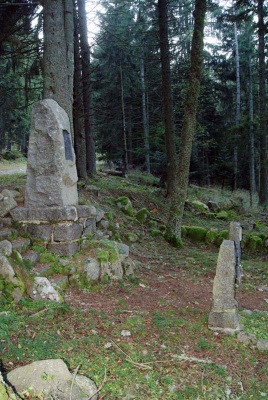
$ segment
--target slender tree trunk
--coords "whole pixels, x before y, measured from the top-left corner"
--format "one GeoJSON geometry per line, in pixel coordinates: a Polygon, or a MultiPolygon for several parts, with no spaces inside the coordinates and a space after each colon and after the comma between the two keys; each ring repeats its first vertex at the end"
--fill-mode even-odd
{"type": "Polygon", "coordinates": [[[170,198],[175,190],[176,184],[176,141],[174,124],[173,113],[173,106],[171,84],[170,57],[169,51],[168,28],[167,0],[158,0],[159,29],[160,47],[160,51],[162,78],[163,111],[164,115],[166,148],[167,168],[167,197],[170,198]]]}
{"type": "Polygon", "coordinates": [[[234,27],[235,47],[236,72],[236,112],[235,125],[236,125],[234,141],[234,178],[233,189],[235,190],[237,189],[238,171],[238,131],[240,123],[241,113],[241,99],[240,78],[240,70],[239,51],[238,38],[237,29],[237,25],[235,21],[234,27]]]}
{"type": "Polygon", "coordinates": [[[44,26],[44,73],[43,96],[46,99],[54,99],[67,113],[69,117],[72,136],[73,134],[72,105],[73,101],[73,89],[72,85],[73,65],[73,52],[72,48],[73,44],[73,25],[71,21],[73,17],[72,10],[70,6],[70,0],[57,1],[53,0],[43,0],[44,26]]]}
{"type": "Polygon", "coordinates": [[[120,75],[121,95],[121,105],[122,115],[123,135],[124,155],[124,160],[123,158],[125,172],[126,171],[128,170],[128,153],[127,142],[126,123],[125,111],[124,94],[124,88],[123,75],[122,66],[120,63],[120,75]]]}
{"type": "Polygon", "coordinates": [[[79,23],[80,43],[81,47],[82,67],[83,96],[84,110],[84,117],[86,145],[87,163],[87,172],[89,176],[93,176],[96,171],[96,164],[95,145],[93,131],[93,117],[91,99],[91,78],[90,55],[90,49],[88,44],[87,31],[87,24],[85,4],[85,0],[77,0],[78,8],[79,23]]]}
{"type": "Polygon", "coordinates": [[[146,103],[146,91],[145,78],[144,63],[144,59],[142,55],[140,62],[140,75],[141,79],[142,97],[142,105],[143,127],[144,138],[145,156],[145,164],[146,172],[150,174],[150,155],[149,134],[149,122],[146,103]]]}
{"type": "Polygon", "coordinates": [[[74,63],[75,67],[74,72],[74,98],[73,111],[74,133],[74,144],[76,156],[76,163],[78,176],[81,178],[87,178],[86,159],[86,143],[85,138],[84,115],[83,97],[82,78],[82,71],[80,53],[79,39],[78,32],[78,17],[76,12],[75,17],[75,30],[74,53],[74,63]]]}
{"type": "Polygon", "coordinates": [[[265,29],[264,14],[265,16],[264,7],[264,0],[258,0],[258,47],[259,69],[259,120],[260,142],[260,182],[259,201],[261,205],[268,205],[268,152],[267,117],[266,99],[265,64],[265,29]]]}
{"type": "Polygon", "coordinates": [[[181,235],[181,227],[187,193],[192,146],[196,125],[196,117],[202,70],[203,56],[203,42],[204,24],[206,9],[206,0],[195,0],[194,21],[194,28],[191,51],[191,60],[190,73],[185,103],[183,123],[181,138],[181,143],[179,153],[179,161],[177,169],[177,184],[176,189],[172,194],[168,223],[167,224],[165,237],[169,242],[178,247],[182,246],[181,235]]]}
{"type": "Polygon", "coordinates": [[[255,147],[254,126],[254,113],[253,92],[252,74],[251,61],[251,57],[249,57],[249,111],[250,123],[249,132],[250,138],[249,136],[250,144],[250,199],[251,207],[253,204],[253,196],[256,191],[255,169],[255,147]]]}

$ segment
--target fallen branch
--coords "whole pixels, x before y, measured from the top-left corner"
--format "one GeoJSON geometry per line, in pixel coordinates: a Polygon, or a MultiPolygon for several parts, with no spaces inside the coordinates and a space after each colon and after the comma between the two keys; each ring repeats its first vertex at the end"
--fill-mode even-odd
{"type": "Polygon", "coordinates": [[[80,363],[75,370],[74,374],[73,375],[72,384],[71,382],[70,396],[70,400],[72,400],[72,393],[73,387],[76,377],[76,376],[81,365],[80,363]]]}
{"type": "Polygon", "coordinates": [[[101,385],[97,391],[92,395],[90,397],[89,396],[87,400],[89,400],[93,399],[93,397],[97,395],[102,389],[107,380],[107,372],[105,367],[104,378],[101,385]]]}

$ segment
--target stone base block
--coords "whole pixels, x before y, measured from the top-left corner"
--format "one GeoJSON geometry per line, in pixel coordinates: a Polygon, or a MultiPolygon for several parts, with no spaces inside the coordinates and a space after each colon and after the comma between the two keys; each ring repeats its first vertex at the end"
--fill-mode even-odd
{"type": "Polygon", "coordinates": [[[237,309],[225,309],[220,311],[216,310],[212,310],[209,315],[208,324],[208,328],[214,331],[216,331],[226,333],[234,333],[239,331],[240,330],[239,323],[239,318],[237,309]]]}
{"type": "Polygon", "coordinates": [[[62,207],[46,207],[33,209],[27,208],[18,208],[13,210],[12,215],[13,220],[16,221],[19,226],[20,231],[31,235],[32,239],[41,239],[47,246],[50,251],[62,256],[71,256],[79,250],[80,239],[87,235],[96,231],[96,219],[94,215],[95,209],[93,206],[66,206],[62,207]]]}
{"type": "Polygon", "coordinates": [[[79,250],[79,247],[78,242],[67,242],[63,243],[59,242],[60,243],[49,243],[47,247],[47,249],[53,253],[54,253],[61,256],[66,256],[70,257],[74,254],[79,250]]]}

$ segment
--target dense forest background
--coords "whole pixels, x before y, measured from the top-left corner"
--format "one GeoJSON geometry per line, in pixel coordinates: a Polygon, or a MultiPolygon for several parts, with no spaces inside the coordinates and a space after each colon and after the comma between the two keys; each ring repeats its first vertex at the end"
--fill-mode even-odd
{"type": "MultiPolygon", "coordinates": [[[[130,1],[118,0],[94,2],[79,0],[75,2],[74,83],[74,136],[79,176],[84,177],[95,171],[95,148],[98,158],[120,166],[124,169],[138,168],[166,179],[166,128],[165,101],[161,54],[161,21],[159,17],[161,2],[136,0],[130,1]],[[86,10],[94,9],[98,4],[102,6],[98,16],[99,31],[90,45],[86,39],[87,29],[91,30],[93,14],[86,10]],[[83,168],[81,161],[87,158],[87,168],[83,168]],[[88,145],[90,149],[86,154],[82,154],[88,145]]],[[[202,185],[218,185],[249,189],[252,193],[259,192],[261,204],[267,203],[267,40],[267,7],[263,0],[208,2],[205,24],[205,41],[202,80],[190,169],[190,181],[202,185]]],[[[33,102],[43,97],[43,12],[39,2],[24,1],[0,1],[0,151],[2,157],[12,157],[16,148],[26,155],[30,128],[30,113],[33,102]]],[[[186,0],[168,0],[167,7],[169,81],[172,99],[172,122],[175,134],[176,150],[179,152],[185,99],[189,73],[191,41],[194,24],[193,13],[195,2],[186,0]]]]}

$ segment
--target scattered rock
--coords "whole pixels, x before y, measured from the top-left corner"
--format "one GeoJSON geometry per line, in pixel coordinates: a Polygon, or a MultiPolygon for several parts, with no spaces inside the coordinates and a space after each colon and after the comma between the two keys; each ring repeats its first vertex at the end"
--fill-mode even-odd
{"type": "MultiPolygon", "coordinates": [[[[11,195],[3,195],[4,190],[2,193],[2,200],[0,200],[0,217],[5,217],[7,214],[8,216],[9,211],[17,207],[17,203],[11,195]]],[[[6,192],[10,192],[8,191],[6,190],[6,192]]]]}
{"type": "Polygon", "coordinates": [[[249,336],[244,332],[242,331],[238,333],[237,337],[238,341],[246,345],[249,345],[250,344],[250,340],[249,336]]]}
{"type": "Polygon", "coordinates": [[[256,345],[258,350],[264,351],[268,351],[268,341],[263,339],[259,339],[258,341],[257,339],[257,343],[256,345]]]}
{"type": "Polygon", "coordinates": [[[25,291],[25,286],[21,279],[17,275],[13,267],[8,259],[4,256],[0,256],[0,292],[6,299],[6,301],[11,302],[18,303],[21,299],[25,291]]]}
{"type": "Polygon", "coordinates": [[[119,209],[123,211],[126,215],[133,216],[134,212],[132,204],[129,198],[124,196],[116,199],[116,204],[119,209]]]}
{"type": "Polygon", "coordinates": [[[18,393],[22,393],[31,389],[32,394],[36,396],[38,395],[45,396],[45,398],[51,398],[59,400],[81,400],[85,398],[89,398],[93,400],[97,400],[97,388],[94,382],[90,379],[84,376],[76,375],[76,378],[71,374],[63,360],[59,359],[52,359],[48,360],[36,361],[30,364],[16,369],[8,373],[7,378],[11,385],[15,388],[18,393]]]}
{"type": "Polygon", "coordinates": [[[149,211],[145,208],[143,208],[138,211],[137,212],[135,216],[138,221],[143,224],[144,224],[149,220],[151,215],[149,211]]]}
{"type": "Polygon", "coordinates": [[[218,203],[213,201],[208,201],[207,204],[208,208],[212,211],[215,212],[219,211],[219,207],[220,208],[218,203]]]}
{"type": "Polygon", "coordinates": [[[83,270],[86,274],[87,275],[87,279],[90,280],[96,281],[100,279],[100,263],[94,258],[90,257],[83,261],[83,270]]]}
{"type": "Polygon", "coordinates": [[[51,284],[49,280],[47,278],[43,277],[35,277],[34,279],[34,283],[31,289],[30,293],[30,297],[35,300],[49,300],[57,302],[61,302],[62,300],[61,296],[59,294],[51,284]]]}
{"type": "Polygon", "coordinates": [[[0,253],[4,255],[5,256],[10,256],[12,253],[12,243],[10,241],[6,240],[0,242],[0,253]]]}

